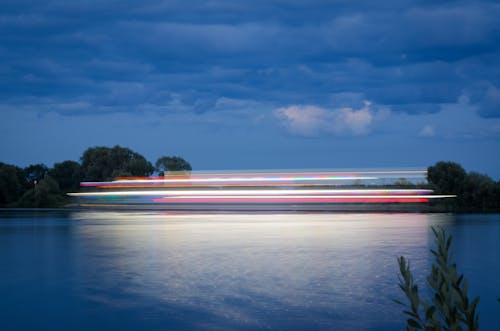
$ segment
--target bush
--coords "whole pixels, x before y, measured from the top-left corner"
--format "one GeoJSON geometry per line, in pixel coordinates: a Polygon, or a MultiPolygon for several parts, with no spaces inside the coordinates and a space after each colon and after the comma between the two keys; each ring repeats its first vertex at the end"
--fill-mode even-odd
{"type": "MultiPolygon", "coordinates": [[[[435,262],[432,266],[431,274],[427,277],[427,281],[433,293],[432,300],[422,300],[419,295],[418,287],[414,282],[408,261],[402,255],[398,260],[400,272],[399,285],[409,302],[409,309],[402,311],[408,317],[407,321],[406,330],[415,330],[419,329],[428,331],[449,330],[454,331],[463,330],[476,331],[479,326],[478,316],[476,309],[479,300],[479,296],[470,301],[467,291],[467,282],[462,275],[457,274],[456,264],[452,263],[452,254],[450,250],[452,238],[446,234],[442,228],[438,229],[432,228],[436,240],[437,250],[430,250],[435,257],[435,262]]],[[[402,305],[406,305],[399,301],[395,301],[402,305]]]]}

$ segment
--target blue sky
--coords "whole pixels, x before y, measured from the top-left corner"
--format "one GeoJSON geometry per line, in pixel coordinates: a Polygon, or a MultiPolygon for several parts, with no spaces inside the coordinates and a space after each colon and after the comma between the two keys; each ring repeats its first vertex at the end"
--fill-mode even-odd
{"type": "Polygon", "coordinates": [[[2,0],[0,18],[0,161],[21,165],[43,162],[48,165],[68,159],[78,160],[86,147],[120,145],[130,147],[153,162],[162,155],[179,155],[188,160],[195,170],[220,169],[257,169],[427,167],[440,160],[454,160],[468,169],[485,173],[500,180],[500,5],[494,1],[297,1],[291,0],[241,1],[46,1],[2,0]]]}

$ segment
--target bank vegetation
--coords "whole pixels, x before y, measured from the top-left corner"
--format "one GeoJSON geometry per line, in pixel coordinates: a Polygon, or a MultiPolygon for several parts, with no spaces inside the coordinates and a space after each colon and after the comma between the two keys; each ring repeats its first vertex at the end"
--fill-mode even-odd
{"type": "MultiPolygon", "coordinates": [[[[191,165],[181,157],[175,156],[160,156],[153,165],[140,154],[128,148],[119,146],[109,147],[89,147],[82,155],[79,161],[68,160],[55,164],[50,168],[43,164],[34,164],[23,168],[13,165],[0,162],[0,207],[21,208],[26,207],[31,208],[62,207],[71,202],[66,193],[79,191],[81,181],[109,181],[118,177],[162,175],[166,172],[182,171],[187,172],[192,170],[191,165]]],[[[467,172],[458,163],[441,161],[428,168],[428,182],[415,184],[403,178],[394,182],[389,186],[401,188],[432,188],[435,194],[456,195],[456,199],[446,199],[431,204],[438,204],[438,209],[453,212],[500,212],[500,181],[496,181],[486,175],[475,172],[467,172]]]]}
{"type": "Polygon", "coordinates": [[[51,169],[42,163],[30,165],[24,168],[0,162],[0,207],[15,208],[33,208],[62,207],[71,202],[66,193],[79,191],[81,181],[108,181],[120,177],[162,175],[166,172],[177,171],[191,171],[192,167],[186,160],[177,156],[160,156],[154,165],[138,153],[128,148],[117,146],[112,147],[92,147],[85,150],[79,161],[67,160],[56,164],[51,169]]]}

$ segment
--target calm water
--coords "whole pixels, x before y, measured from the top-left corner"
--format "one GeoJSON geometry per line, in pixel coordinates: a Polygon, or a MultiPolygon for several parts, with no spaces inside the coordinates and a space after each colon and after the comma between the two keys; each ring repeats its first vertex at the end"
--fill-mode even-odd
{"type": "Polygon", "coordinates": [[[425,286],[425,277],[433,260],[428,249],[434,245],[430,225],[443,225],[454,237],[453,247],[457,264],[469,281],[471,295],[481,295],[479,310],[482,330],[500,330],[500,304],[495,299],[500,296],[500,215],[390,214],[193,215],[160,213],[76,212],[69,213],[53,212],[26,213],[0,212],[0,330],[338,330],[402,330],[405,322],[400,308],[392,299],[403,299],[397,284],[397,255],[409,257],[421,288],[425,286]]]}

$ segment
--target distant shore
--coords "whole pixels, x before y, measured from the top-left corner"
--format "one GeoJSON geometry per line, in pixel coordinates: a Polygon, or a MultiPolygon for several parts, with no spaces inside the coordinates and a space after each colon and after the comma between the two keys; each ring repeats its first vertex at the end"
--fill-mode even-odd
{"type": "Polygon", "coordinates": [[[426,205],[391,204],[386,205],[380,204],[351,204],[349,205],[335,204],[321,206],[315,205],[303,206],[293,205],[287,206],[267,205],[250,206],[246,205],[178,205],[170,206],[160,205],[96,206],[82,206],[74,205],[55,208],[0,208],[0,212],[51,212],[104,211],[133,211],[144,212],[151,211],[156,212],[161,211],[165,212],[200,213],[206,212],[215,213],[312,213],[443,213],[466,214],[472,213],[476,214],[480,213],[491,214],[499,213],[498,210],[485,211],[471,208],[469,209],[462,208],[458,210],[439,205],[430,206],[426,205]]]}

